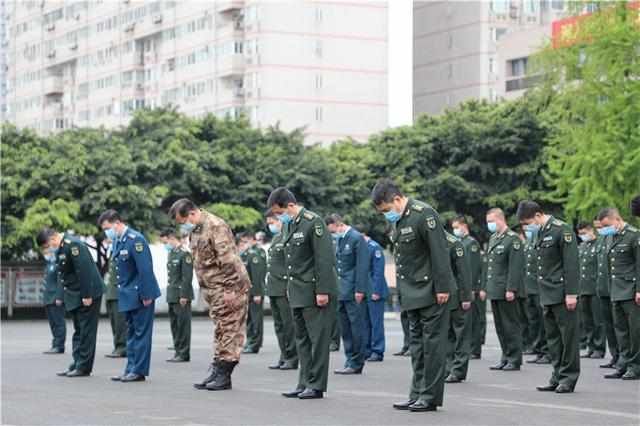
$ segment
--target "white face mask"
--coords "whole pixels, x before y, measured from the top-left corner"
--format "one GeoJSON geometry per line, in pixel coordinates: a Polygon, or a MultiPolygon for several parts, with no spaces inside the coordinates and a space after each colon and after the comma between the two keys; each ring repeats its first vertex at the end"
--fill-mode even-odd
{"type": "Polygon", "coordinates": [[[456,237],[461,238],[463,238],[465,234],[464,235],[464,231],[460,228],[455,228],[454,230],[453,228],[453,233],[456,237]]]}
{"type": "Polygon", "coordinates": [[[588,242],[593,240],[595,238],[588,234],[580,234],[579,237],[583,242],[588,242]]]}

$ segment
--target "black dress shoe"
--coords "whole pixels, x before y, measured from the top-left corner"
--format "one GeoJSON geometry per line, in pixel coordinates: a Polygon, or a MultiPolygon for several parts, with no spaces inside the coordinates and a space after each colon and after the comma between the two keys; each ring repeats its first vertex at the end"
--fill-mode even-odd
{"type": "Polygon", "coordinates": [[[405,356],[406,353],[410,351],[409,350],[408,348],[402,348],[401,350],[395,353],[393,353],[393,356],[405,356]]]}
{"type": "Polygon", "coordinates": [[[558,387],[560,385],[556,384],[547,384],[549,385],[542,386],[538,386],[535,388],[539,391],[544,392],[551,392],[555,391],[558,387]]]}
{"type": "Polygon", "coordinates": [[[459,383],[463,381],[464,380],[452,374],[450,374],[444,379],[445,383],[459,383]]]}
{"type": "Polygon", "coordinates": [[[301,392],[298,396],[299,399],[322,399],[323,397],[323,392],[318,390],[308,388],[301,392]]]}
{"type": "Polygon", "coordinates": [[[544,355],[542,356],[536,360],[535,364],[551,364],[551,360],[549,356],[548,355],[544,355]]]}
{"type": "Polygon", "coordinates": [[[523,355],[537,355],[537,352],[532,349],[527,349],[522,352],[523,355]]]}
{"type": "Polygon", "coordinates": [[[411,400],[410,398],[410,400],[403,402],[394,403],[393,406],[394,409],[401,410],[409,410],[409,407],[415,403],[417,401],[415,400],[411,400]]]}
{"type": "Polygon", "coordinates": [[[268,366],[269,369],[275,370],[279,370],[280,368],[284,363],[283,361],[279,361],[276,363],[268,366]]]}
{"type": "Polygon", "coordinates": [[[607,363],[603,364],[602,364],[598,367],[602,368],[605,368],[614,369],[616,365],[617,361],[613,361],[613,360],[607,363]]]}
{"type": "Polygon", "coordinates": [[[537,363],[537,361],[543,357],[539,355],[535,358],[532,358],[525,361],[526,363],[533,364],[537,363]]]}
{"type": "Polygon", "coordinates": [[[629,370],[620,378],[623,380],[640,380],[640,376],[629,370]]]}
{"type": "Polygon", "coordinates": [[[76,369],[76,370],[71,371],[66,374],[66,377],[71,377],[69,378],[76,377],[86,377],[90,375],[90,373],[85,371],[76,369]]]}
{"type": "Polygon", "coordinates": [[[105,357],[110,358],[125,358],[127,357],[126,352],[113,352],[110,354],[105,354],[105,357]]]}
{"type": "Polygon", "coordinates": [[[362,368],[358,369],[355,369],[350,367],[346,367],[346,368],[334,370],[334,374],[341,375],[357,375],[362,374],[362,368]]]}
{"type": "Polygon", "coordinates": [[[286,361],[278,368],[281,370],[297,370],[298,368],[298,362],[296,361],[286,361]]]}
{"type": "Polygon", "coordinates": [[[520,370],[520,366],[511,363],[507,363],[502,369],[502,371],[518,371],[520,370]]]}
{"type": "Polygon", "coordinates": [[[330,353],[331,352],[335,352],[339,351],[339,345],[334,343],[331,343],[329,346],[330,353]]]}
{"type": "Polygon", "coordinates": [[[166,348],[168,349],[166,350],[174,350],[176,349],[172,346],[170,346],[166,348]]]}
{"type": "Polygon", "coordinates": [[[62,377],[66,377],[68,373],[69,373],[73,370],[68,370],[70,369],[66,370],[65,370],[61,372],[56,373],[56,375],[62,377]]]}
{"type": "Polygon", "coordinates": [[[283,396],[287,398],[296,398],[306,389],[302,388],[296,388],[295,390],[287,392],[283,392],[282,395],[283,396]]]}
{"type": "Polygon", "coordinates": [[[565,384],[561,384],[555,389],[555,393],[573,393],[574,391],[574,386],[572,386],[565,384]]]}
{"type": "Polygon", "coordinates": [[[378,354],[373,354],[367,358],[366,361],[369,362],[382,362],[384,357],[378,354]]]}
{"type": "Polygon", "coordinates": [[[507,361],[502,361],[497,364],[489,367],[490,370],[501,370],[508,364],[507,361]]]}
{"type": "Polygon", "coordinates": [[[437,411],[437,407],[436,405],[424,400],[420,399],[413,404],[409,406],[409,411],[414,412],[420,412],[437,411]]]}
{"type": "Polygon", "coordinates": [[[605,353],[598,351],[594,351],[590,356],[591,359],[600,359],[604,358],[605,353]]]}
{"type": "Polygon", "coordinates": [[[608,374],[604,375],[604,378],[609,379],[621,379],[624,375],[625,373],[621,371],[618,370],[613,373],[608,374]]]}
{"type": "Polygon", "coordinates": [[[64,353],[64,349],[56,348],[52,348],[48,350],[43,352],[43,354],[62,354],[64,353]]]}
{"type": "Polygon", "coordinates": [[[594,352],[590,351],[585,353],[581,355],[580,354],[580,358],[591,358],[591,356],[593,353],[594,352]]]}
{"type": "Polygon", "coordinates": [[[166,360],[166,362],[175,363],[184,363],[189,362],[189,359],[184,358],[179,356],[177,356],[166,360]]]}
{"type": "Polygon", "coordinates": [[[130,373],[125,376],[121,377],[120,381],[123,383],[134,382],[141,382],[146,380],[144,375],[136,374],[134,373],[130,373]]]}
{"type": "Polygon", "coordinates": [[[117,382],[121,381],[123,377],[127,376],[125,375],[116,375],[118,376],[113,376],[109,379],[112,381],[117,381],[117,382]]]}
{"type": "Polygon", "coordinates": [[[473,354],[469,357],[472,359],[481,359],[481,355],[479,354],[473,354]]]}

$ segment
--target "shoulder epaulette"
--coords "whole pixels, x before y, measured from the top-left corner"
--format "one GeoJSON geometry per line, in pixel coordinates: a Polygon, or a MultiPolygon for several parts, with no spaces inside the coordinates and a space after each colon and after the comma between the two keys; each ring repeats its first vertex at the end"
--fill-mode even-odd
{"type": "Polygon", "coordinates": [[[72,241],[69,239],[64,239],[64,242],[67,244],[71,244],[72,241]]]}
{"type": "Polygon", "coordinates": [[[562,227],[563,225],[564,227],[565,223],[557,219],[554,219],[552,222],[553,225],[562,227]]]}
{"type": "Polygon", "coordinates": [[[410,207],[414,210],[420,212],[424,211],[425,208],[426,207],[420,204],[414,204],[410,207]]]}
{"type": "Polygon", "coordinates": [[[314,213],[307,211],[305,211],[303,215],[307,220],[314,220],[316,216],[314,213]]]}
{"type": "Polygon", "coordinates": [[[456,243],[458,240],[452,235],[447,233],[446,236],[447,240],[452,243],[456,243]]]}
{"type": "Polygon", "coordinates": [[[628,229],[629,231],[637,233],[640,232],[638,229],[630,225],[628,225],[628,229]]]}

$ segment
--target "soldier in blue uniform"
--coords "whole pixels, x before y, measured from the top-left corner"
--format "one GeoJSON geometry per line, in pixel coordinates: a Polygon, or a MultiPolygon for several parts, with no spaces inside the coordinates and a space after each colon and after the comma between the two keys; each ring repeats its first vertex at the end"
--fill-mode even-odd
{"type": "Polygon", "coordinates": [[[116,263],[116,274],[119,296],[118,302],[120,311],[125,313],[128,325],[127,346],[127,362],[124,375],[111,377],[113,381],[128,382],[144,381],[149,374],[155,301],[161,294],[158,284],[153,271],[152,258],[147,242],[142,234],[128,227],[123,223],[119,214],[114,210],[108,210],[101,214],[98,220],[98,224],[105,232],[106,236],[114,242],[113,252],[112,256],[116,263]]]}
{"type": "Polygon", "coordinates": [[[367,301],[367,309],[365,313],[366,339],[366,360],[369,362],[379,362],[383,361],[385,349],[384,316],[385,304],[389,291],[385,276],[385,259],[383,249],[379,244],[368,236],[362,227],[356,227],[362,234],[367,244],[369,255],[370,284],[371,292],[369,299],[367,301]]]}
{"type": "Polygon", "coordinates": [[[55,255],[58,273],[58,280],[64,291],[64,304],[66,309],[71,315],[74,327],[74,332],[72,342],[72,354],[73,360],[67,370],[56,374],[63,377],[85,377],[91,374],[95,357],[97,331],[101,298],[104,291],[104,284],[87,246],[79,239],[71,235],[59,233],[49,228],[45,228],[37,236],[36,241],[40,248],[50,255],[55,255]]]}
{"type": "Polygon", "coordinates": [[[336,254],[338,275],[340,279],[339,306],[338,310],[346,359],[343,369],[334,370],[335,374],[346,375],[361,374],[364,367],[366,346],[365,327],[365,318],[367,306],[366,299],[369,292],[369,251],[365,240],[361,234],[353,228],[345,224],[339,214],[333,214],[324,219],[328,229],[337,239],[336,254]]]}
{"type": "Polygon", "coordinates": [[[47,262],[45,266],[45,277],[43,281],[44,288],[43,291],[43,301],[53,338],[50,349],[44,352],[44,354],[63,354],[65,348],[66,330],[64,305],[63,303],[64,293],[63,289],[58,280],[58,272],[55,255],[51,253],[45,253],[44,256],[47,262]]]}

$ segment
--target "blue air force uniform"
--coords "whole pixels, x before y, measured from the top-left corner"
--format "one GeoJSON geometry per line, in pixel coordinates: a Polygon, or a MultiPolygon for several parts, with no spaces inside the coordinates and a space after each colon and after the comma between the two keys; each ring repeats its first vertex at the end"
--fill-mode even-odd
{"type": "Polygon", "coordinates": [[[119,311],[125,313],[128,326],[127,343],[127,363],[124,374],[138,374],[148,377],[151,352],[153,323],[156,298],[160,297],[161,293],[153,271],[152,258],[147,241],[142,234],[128,227],[124,233],[115,243],[112,256],[116,263],[116,277],[118,288],[118,303],[119,311]],[[145,307],[142,301],[151,298],[154,302],[145,307]]]}
{"type": "Polygon", "coordinates": [[[384,320],[384,314],[385,304],[389,291],[385,276],[385,259],[382,247],[376,241],[369,239],[367,244],[369,259],[371,294],[376,294],[381,297],[377,300],[369,298],[367,302],[366,341],[366,354],[367,358],[373,355],[380,359],[384,357],[385,347],[384,320]]]}
{"type": "Polygon", "coordinates": [[[365,316],[367,305],[364,300],[360,305],[355,300],[355,293],[358,292],[366,295],[370,293],[369,282],[369,253],[366,242],[361,234],[353,228],[349,228],[345,235],[338,240],[336,253],[337,261],[337,271],[340,279],[339,300],[339,317],[344,348],[346,358],[345,363],[345,368],[351,368],[355,370],[362,370],[365,360],[366,342],[364,334],[365,329],[365,316]]]}

